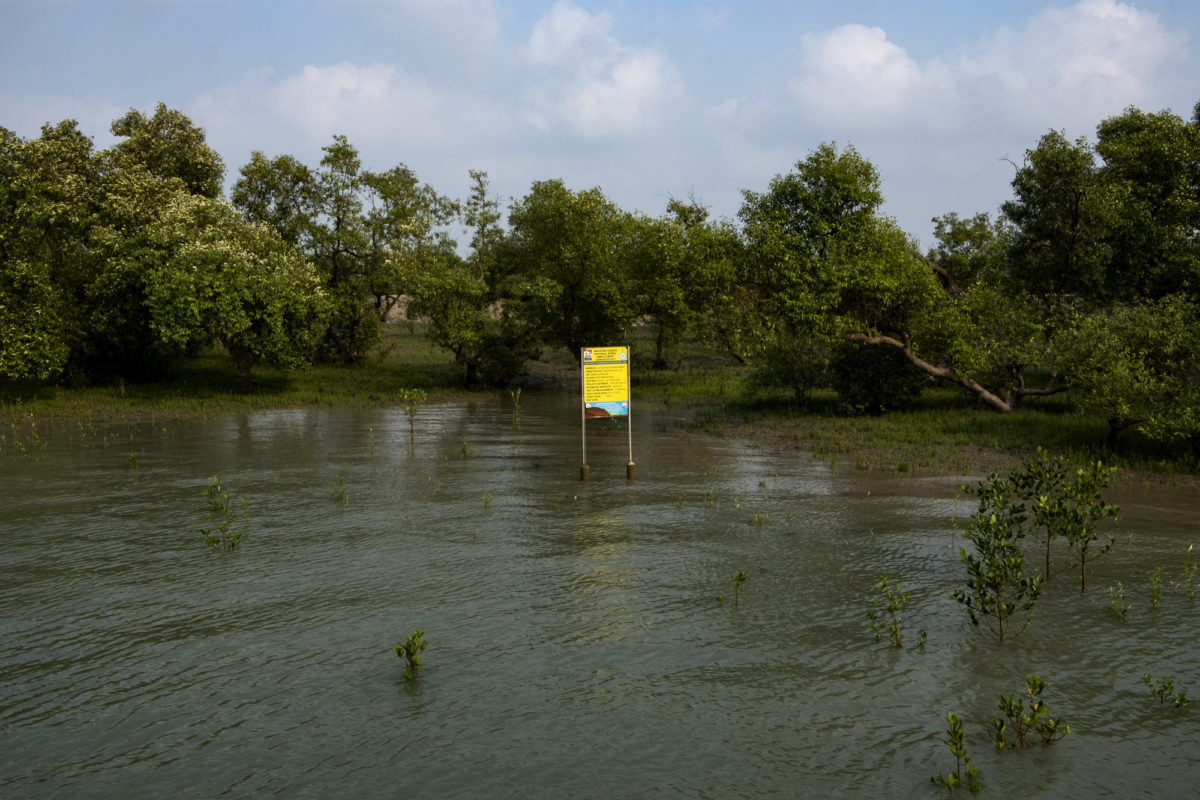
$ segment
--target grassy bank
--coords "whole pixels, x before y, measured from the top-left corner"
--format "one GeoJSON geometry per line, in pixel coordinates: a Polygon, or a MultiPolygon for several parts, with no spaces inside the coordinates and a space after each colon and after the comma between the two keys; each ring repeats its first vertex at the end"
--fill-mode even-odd
{"type": "MultiPolygon", "coordinates": [[[[783,394],[748,393],[744,387],[750,369],[713,350],[691,344],[680,349],[670,370],[650,369],[651,343],[633,342],[633,391],[637,407],[686,409],[691,430],[714,435],[792,446],[831,461],[865,469],[928,474],[979,473],[1006,468],[1041,446],[1080,461],[1097,458],[1121,467],[1166,477],[1198,474],[1196,462],[1184,448],[1163,453],[1133,431],[1124,432],[1117,451],[1104,450],[1105,422],[1076,413],[1067,394],[1030,401],[1024,410],[1004,416],[988,409],[967,394],[949,387],[928,388],[915,408],[876,417],[846,416],[832,392],[818,392],[801,408],[783,394]]],[[[37,422],[58,419],[95,423],[152,421],[271,408],[392,406],[401,388],[424,389],[431,403],[474,395],[462,387],[464,369],[445,351],[431,345],[417,326],[389,325],[382,343],[362,362],[352,365],[323,365],[292,373],[265,368],[254,370],[252,391],[239,394],[229,361],[219,351],[179,362],[159,381],[84,388],[0,385],[0,445],[16,443],[36,432],[37,422]]],[[[554,391],[577,386],[579,364],[562,348],[547,351],[522,380],[524,392],[554,391]]]]}

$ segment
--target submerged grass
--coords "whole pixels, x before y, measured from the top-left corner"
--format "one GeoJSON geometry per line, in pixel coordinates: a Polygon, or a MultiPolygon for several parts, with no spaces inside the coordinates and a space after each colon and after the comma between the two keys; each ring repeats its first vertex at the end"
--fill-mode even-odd
{"type": "MultiPolygon", "coordinates": [[[[1104,449],[1105,422],[1076,412],[1068,394],[1032,399],[1022,411],[1000,415],[954,387],[937,386],[927,389],[915,407],[878,416],[848,416],[831,390],[816,391],[800,406],[788,393],[749,392],[745,387],[750,368],[715,350],[693,342],[677,347],[668,369],[652,369],[653,343],[636,336],[632,345],[632,389],[635,408],[671,409],[674,422],[694,432],[791,446],[858,469],[930,474],[980,474],[1004,470],[1042,447],[1080,461],[1099,459],[1126,469],[1170,475],[1198,474],[1200,466],[1184,447],[1165,452],[1133,431],[1123,432],[1116,451],[1104,449]]],[[[155,421],[269,408],[398,406],[402,389],[422,390],[431,404],[472,394],[463,388],[464,370],[451,355],[431,344],[418,324],[387,325],[380,345],[362,362],[352,365],[318,365],[296,372],[256,368],[250,392],[238,392],[236,378],[224,353],[212,352],[176,363],[160,381],[81,388],[0,383],[0,450],[36,443],[39,420],[68,419],[74,424],[155,421]]],[[[525,394],[578,388],[579,364],[568,351],[548,348],[519,383],[525,394]]]]}

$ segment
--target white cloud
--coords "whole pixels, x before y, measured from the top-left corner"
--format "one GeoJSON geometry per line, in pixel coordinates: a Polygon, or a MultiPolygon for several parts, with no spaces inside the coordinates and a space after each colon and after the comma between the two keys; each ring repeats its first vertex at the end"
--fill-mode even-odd
{"type": "Polygon", "coordinates": [[[662,104],[677,94],[675,70],[665,57],[655,51],[641,50],[632,52],[590,74],[581,75],[562,106],[569,124],[577,133],[590,136],[625,135],[637,132],[655,120],[662,104]]]}
{"type": "Polygon", "coordinates": [[[631,47],[608,35],[611,20],[604,14],[593,15],[565,0],[560,0],[533,27],[527,49],[529,62],[543,68],[525,95],[525,121],[543,133],[563,124],[576,134],[588,138],[624,137],[651,129],[662,120],[665,107],[683,94],[677,68],[668,57],[656,49],[631,47]]]}
{"type": "Polygon", "coordinates": [[[552,64],[581,54],[586,47],[605,46],[610,22],[608,15],[603,13],[593,15],[565,0],[560,0],[551,7],[549,12],[535,23],[527,48],[529,60],[536,64],[552,64]]]}
{"type": "Polygon", "coordinates": [[[376,148],[442,150],[482,139],[510,126],[504,114],[484,98],[447,91],[391,65],[342,63],[328,66],[307,66],[297,73],[280,77],[268,70],[250,71],[237,83],[203,93],[190,103],[188,111],[204,121],[212,140],[241,153],[270,140],[299,140],[310,150],[328,143],[334,134],[345,134],[353,145],[367,150],[376,148]]]}
{"type": "Polygon", "coordinates": [[[906,117],[915,120],[941,120],[956,103],[954,84],[947,70],[938,61],[923,65],[911,58],[903,48],[890,41],[883,29],[849,23],[826,33],[804,35],[801,39],[804,71],[790,83],[793,94],[812,114],[844,124],[871,125],[891,125],[906,117]]]}
{"type": "Polygon", "coordinates": [[[442,136],[437,93],[422,79],[413,77],[390,65],[375,64],[368,66],[343,63],[325,67],[307,66],[298,74],[288,77],[274,87],[269,98],[275,116],[288,121],[314,138],[327,138],[331,132],[355,132],[358,136],[374,139],[390,131],[403,138],[432,141],[442,136]],[[394,128],[399,117],[407,122],[403,131],[394,128]]]}
{"type": "Polygon", "coordinates": [[[1156,15],[1113,0],[1081,0],[1069,8],[1049,8],[1033,16],[1022,30],[1004,29],[961,58],[960,71],[992,109],[1001,108],[1025,122],[1059,128],[1066,126],[1093,126],[1101,119],[1130,105],[1156,104],[1158,91],[1184,77],[1172,75],[1167,65],[1183,52],[1184,35],[1166,30],[1156,15]]]}

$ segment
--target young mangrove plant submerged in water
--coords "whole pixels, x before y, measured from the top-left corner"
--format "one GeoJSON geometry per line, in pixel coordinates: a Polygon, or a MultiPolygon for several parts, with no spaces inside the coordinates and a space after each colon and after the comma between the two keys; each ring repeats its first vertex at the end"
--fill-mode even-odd
{"type": "Polygon", "coordinates": [[[745,571],[739,571],[732,574],[731,577],[734,584],[734,591],[735,607],[737,607],[739,598],[742,590],[743,585],[747,579],[748,575],[745,571]]]}
{"type": "Polygon", "coordinates": [[[872,601],[872,608],[867,611],[868,625],[875,633],[875,642],[880,641],[881,632],[886,631],[889,636],[890,646],[895,647],[902,647],[901,617],[900,613],[906,604],[909,596],[909,592],[902,592],[902,583],[898,581],[892,583],[887,575],[882,575],[879,581],[874,588],[876,595],[872,601]],[[887,615],[886,619],[877,609],[886,600],[884,611],[887,615]]]}
{"type": "Polygon", "coordinates": [[[1172,679],[1167,678],[1152,680],[1148,673],[1143,675],[1143,681],[1154,696],[1158,698],[1160,704],[1165,704],[1169,698],[1176,708],[1184,708],[1189,704],[1184,692],[1175,693],[1172,679]]]}
{"type": "Polygon", "coordinates": [[[427,644],[422,631],[418,629],[414,629],[413,633],[409,635],[404,643],[395,645],[392,648],[399,658],[405,661],[403,672],[405,678],[411,680],[415,678],[417,670],[421,667],[420,653],[426,648],[427,644]]]}
{"type": "Polygon", "coordinates": [[[951,710],[946,717],[948,724],[946,744],[956,759],[956,769],[944,776],[940,775],[932,777],[931,780],[935,785],[951,789],[965,784],[973,795],[979,793],[982,788],[982,782],[978,775],[978,767],[972,766],[965,747],[965,733],[960,719],[951,710]]]}
{"type": "Polygon", "coordinates": [[[1004,716],[992,719],[992,736],[997,751],[1010,744],[1022,747],[1032,746],[1034,734],[1041,739],[1042,745],[1049,745],[1071,732],[1069,725],[1063,725],[1060,720],[1050,716],[1046,705],[1041,696],[1047,685],[1037,674],[1027,677],[1027,697],[1018,701],[1013,694],[1001,695],[999,707],[1004,716]]]}
{"type": "Polygon", "coordinates": [[[420,389],[401,389],[398,393],[398,401],[405,413],[410,429],[410,443],[415,435],[415,417],[419,409],[420,405],[426,401],[427,396],[425,391],[420,389]]]}
{"type": "MultiPolygon", "coordinates": [[[[205,544],[225,550],[231,550],[238,547],[242,538],[242,531],[232,528],[240,516],[232,502],[230,494],[222,490],[218,476],[209,477],[208,486],[201,494],[209,499],[209,511],[205,518],[216,523],[216,528],[200,528],[205,544]]],[[[247,507],[246,501],[242,498],[241,503],[243,516],[247,507]]]]}
{"type": "Polygon", "coordinates": [[[1003,480],[994,474],[972,491],[980,497],[980,506],[963,535],[973,544],[974,553],[960,548],[960,559],[967,567],[967,587],[954,591],[952,596],[966,608],[972,625],[977,626],[986,621],[1002,642],[1008,630],[1008,619],[1019,610],[1025,612],[1025,628],[1031,620],[1032,611],[1042,592],[1042,576],[1025,574],[1021,540],[1024,536],[1025,515],[1022,505],[1013,499],[1015,488],[1012,480],[1003,480]]]}
{"type": "Polygon", "coordinates": [[[1183,568],[1185,589],[1190,600],[1195,600],[1195,577],[1197,569],[1197,560],[1193,551],[1193,542],[1187,542],[1184,564],[1183,568]]]}

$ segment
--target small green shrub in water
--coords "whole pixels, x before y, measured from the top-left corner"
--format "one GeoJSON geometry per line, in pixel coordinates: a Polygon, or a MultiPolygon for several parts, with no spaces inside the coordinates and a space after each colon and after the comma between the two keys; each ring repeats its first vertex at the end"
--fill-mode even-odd
{"type": "Polygon", "coordinates": [[[414,628],[413,634],[409,635],[404,643],[393,646],[393,650],[397,656],[405,661],[403,672],[405,678],[411,680],[415,678],[417,670],[421,667],[420,653],[428,647],[422,631],[414,628]]]}
{"type": "Polygon", "coordinates": [[[342,473],[339,473],[335,476],[333,489],[331,493],[331,498],[334,502],[343,503],[346,501],[346,494],[344,486],[344,477],[342,473]]]}
{"type": "MultiPolygon", "coordinates": [[[[901,612],[908,601],[909,593],[902,591],[902,583],[898,581],[893,583],[887,575],[883,575],[874,587],[876,595],[872,601],[872,608],[867,611],[868,625],[875,633],[875,642],[880,641],[881,633],[887,631],[891,647],[902,647],[901,612]],[[883,613],[878,610],[884,604],[883,613]]],[[[925,637],[923,632],[919,646],[923,645],[925,637]]]]}
{"type": "Polygon", "coordinates": [[[1161,580],[1163,571],[1163,567],[1158,567],[1154,572],[1150,573],[1148,580],[1150,584],[1151,590],[1150,598],[1152,607],[1156,608],[1161,598],[1161,580]]]}
{"type": "Polygon", "coordinates": [[[485,509],[490,507],[490,503],[492,499],[492,493],[488,492],[484,492],[481,496],[485,509]]]}
{"type": "Polygon", "coordinates": [[[509,392],[513,402],[512,421],[512,431],[519,431],[521,426],[520,404],[521,392],[521,388],[519,387],[509,392]]]}
{"type": "Polygon", "coordinates": [[[1187,542],[1183,571],[1185,581],[1184,583],[1189,599],[1194,601],[1195,597],[1195,577],[1197,570],[1197,560],[1193,551],[1193,542],[1187,542]]]}
{"type": "Polygon", "coordinates": [[[1014,500],[1015,487],[1011,480],[1004,480],[994,474],[972,491],[980,497],[980,506],[963,535],[974,545],[974,553],[960,548],[960,559],[967,567],[967,587],[954,591],[952,596],[966,608],[972,625],[977,626],[986,621],[1002,642],[1008,630],[1008,619],[1019,611],[1025,612],[1025,628],[1030,623],[1033,609],[1040,596],[1043,581],[1040,575],[1026,575],[1024,568],[1024,559],[1021,544],[1024,534],[1025,514],[1022,505],[1014,500]]]}
{"type": "Polygon", "coordinates": [[[1107,487],[1117,468],[1104,466],[1098,461],[1084,469],[1077,469],[1059,501],[1061,508],[1058,512],[1063,535],[1075,552],[1080,564],[1081,592],[1086,592],[1087,565],[1089,557],[1102,555],[1110,551],[1115,541],[1115,535],[1110,534],[1102,539],[1098,526],[1100,521],[1106,518],[1115,519],[1119,513],[1119,507],[1105,503],[1100,494],[1107,487]]]}
{"type": "Polygon", "coordinates": [[[934,784],[952,790],[965,784],[972,795],[978,794],[982,788],[982,782],[978,775],[978,767],[972,766],[965,747],[965,733],[960,719],[951,710],[946,717],[948,724],[946,744],[956,759],[956,769],[944,776],[940,775],[930,778],[934,784]]]}
{"type": "Polygon", "coordinates": [[[1069,725],[1061,725],[1061,720],[1051,717],[1047,707],[1041,696],[1046,687],[1045,683],[1037,674],[1027,677],[1027,697],[1017,700],[1013,694],[1001,696],[999,706],[1003,716],[992,720],[992,736],[997,751],[1009,745],[1024,747],[1032,746],[1036,737],[1044,745],[1049,745],[1071,732],[1069,725]]]}
{"type": "Polygon", "coordinates": [[[205,544],[225,550],[231,550],[238,547],[242,538],[242,531],[233,527],[239,518],[246,511],[247,505],[243,498],[240,502],[242,512],[240,516],[229,493],[222,491],[218,476],[209,477],[208,486],[201,494],[209,500],[209,511],[205,518],[214,523],[216,527],[200,528],[205,544]]]}
{"type": "Polygon", "coordinates": [[[401,389],[398,394],[398,400],[400,405],[403,409],[410,427],[410,441],[415,437],[415,417],[421,404],[425,402],[427,396],[425,391],[420,389],[401,389]]]}
{"type": "Polygon", "coordinates": [[[743,585],[746,581],[748,576],[745,571],[739,571],[734,573],[733,573],[731,577],[734,584],[734,591],[735,607],[738,607],[738,602],[742,589],[743,585]]]}
{"type": "Polygon", "coordinates": [[[1111,612],[1123,621],[1127,618],[1127,615],[1132,606],[1131,602],[1125,599],[1123,589],[1123,584],[1119,582],[1114,586],[1110,586],[1109,591],[1109,600],[1108,605],[1111,612]]]}
{"type": "Polygon", "coordinates": [[[1164,704],[1170,699],[1176,708],[1184,708],[1189,704],[1184,692],[1175,693],[1172,679],[1167,678],[1152,680],[1148,673],[1143,675],[1143,681],[1160,703],[1164,704]]]}

